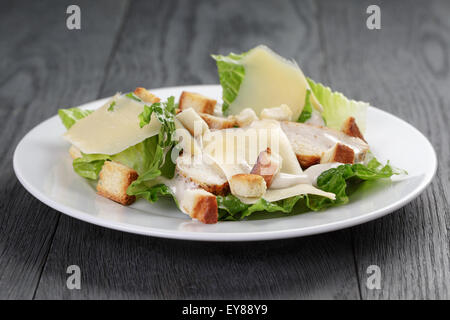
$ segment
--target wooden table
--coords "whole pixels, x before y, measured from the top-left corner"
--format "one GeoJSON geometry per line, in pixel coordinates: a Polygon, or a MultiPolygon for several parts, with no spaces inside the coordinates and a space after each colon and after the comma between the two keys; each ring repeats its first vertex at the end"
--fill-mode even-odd
{"type": "Polygon", "coordinates": [[[450,1],[376,1],[381,9],[381,30],[369,30],[366,25],[368,1],[102,1],[3,1],[0,5],[0,162],[0,299],[132,298],[169,299],[221,298],[432,299],[450,298],[449,125],[450,77],[450,1]],[[284,56],[296,59],[306,74],[356,99],[363,99],[410,122],[430,139],[438,154],[439,168],[433,183],[416,199],[391,215],[360,226],[317,236],[277,241],[245,243],[211,243],[168,240],[134,235],[101,228],[67,217],[41,203],[25,191],[13,173],[12,156],[17,143],[34,126],[55,114],[58,108],[73,106],[140,86],[151,88],[180,85],[218,83],[215,64],[209,54],[244,51],[260,43],[270,46],[284,56]],[[81,30],[66,29],[66,7],[74,2],[81,7],[81,30]],[[68,290],[66,268],[75,264],[81,267],[81,290],[68,290]],[[366,288],[369,265],[379,265],[381,272],[381,290],[366,288]]]}

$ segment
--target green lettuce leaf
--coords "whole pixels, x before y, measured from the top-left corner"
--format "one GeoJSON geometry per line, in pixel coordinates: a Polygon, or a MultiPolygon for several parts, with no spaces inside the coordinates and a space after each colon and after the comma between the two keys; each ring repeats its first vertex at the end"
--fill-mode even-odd
{"type": "Polygon", "coordinates": [[[239,54],[230,53],[230,54],[226,56],[220,55],[211,55],[216,62],[218,70],[219,78],[223,90],[222,95],[223,103],[222,108],[222,112],[226,115],[228,109],[230,105],[235,99],[238,94],[242,81],[245,75],[245,70],[241,62],[242,58],[248,53],[246,51],[245,53],[239,54]]]}
{"type": "Polygon", "coordinates": [[[264,199],[259,199],[256,203],[252,204],[245,204],[241,202],[238,198],[230,194],[226,196],[216,196],[219,210],[219,220],[241,220],[249,216],[255,212],[275,212],[290,213],[295,205],[303,196],[297,196],[289,198],[274,202],[269,202],[264,199]]]}
{"type": "Polygon", "coordinates": [[[60,109],[58,110],[58,114],[64,126],[68,129],[77,121],[85,117],[93,112],[92,110],[85,110],[78,108],[71,108],[67,109],[60,109]]]}
{"type": "Polygon", "coordinates": [[[311,90],[307,89],[306,94],[305,100],[305,104],[301,114],[300,115],[298,120],[296,121],[299,122],[303,123],[305,122],[311,118],[313,110],[313,108],[312,104],[310,100],[311,90]]]}
{"type": "Polygon", "coordinates": [[[143,111],[139,116],[140,126],[142,127],[150,123],[152,114],[155,114],[156,117],[161,124],[160,132],[156,138],[154,150],[151,154],[151,161],[149,161],[145,171],[128,187],[127,194],[131,195],[142,196],[148,200],[153,198],[149,194],[153,194],[150,192],[147,194],[145,190],[151,188],[151,181],[162,175],[168,178],[172,178],[175,170],[175,165],[172,161],[170,155],[175,142],[173,138],[176,129],[174,120],[175,108],[175,99],[172,95],[165,103],[155,103],[150,106],[145,105],[143,111]]]}
{"type": "Polygon", "coordinates": [[[347,164],[339,166],[340,167],[330,169],[322,173],[317,179],[317,185],[319,189],[329,192],[335,193],[337,199],[333,200],[313,195],[308,196],[308,207],[315,211],[321,210],[328,207],[347,203],[349,201],[348,194],[349,187],[356,185],[363,181],[370,181],[379,179],[388,178],[395,174],[400,174],[401,172],[393,168],[389,163],[383,166],[375,157],[367,165],[359,164],[347,164]]]}
{"type": "Polygon", "coordinates": [[[82,157],[73,160],[73,168],[76,173],[85,178],[93,180],[97,180],[100,172],[102,168],[105,161],[110,159],[109,155],[97,154],[83,154],[82,152],[82,157]]]}
{"type": "Polygon", "coordinates": [[[351,100],[347,98],[341,93],[332,91],[330,88],[315,82],[311,79],[307,78],[308,83],[314,95],[323,107],[324,109],[322,115],[326,121],[327,126],[337,130],[341,130],[343,122],[351,116],[355,118],[359,128],[364,134],[366,126],[366,115],[368,103],[359,101],[351,100]]]}
{"type": "Polygon", "coordinates": [[[348,164],[327,170],[320,175],[317,180],[317,185],[319,189],[336,194],[336,199],[332,200],[321,196],[313,195],[301,195],[274,202],[268,202],[262,199],[251,205],[242,203],[239,199],[232,195],[224,196],[217,196],[217,201],[219,209],[219,220],[241,220],[258,212],[257,219],[268,218],[283,216],[297,214],[312,210],[317,211],[330,207],[347,203],[349,200],[348,196],[350,189],[357,188],[362,181],[367,181],[388,178],[395,174],[399,174],[403,171],[394,168],[388,164],[383,165],[374,158],[367,165],[359,164],[352,165],[348,164]],[[296,208],[294,213],[293,211],[294,205],[296,208]]]}
{"type": "Polygon", "coordinates": [[[152,186],[147,186],[143,184],[139,185],[134,188],[134,195],[138,197],[143,198],[152,203],[158,201],[161,197],[168,196],[173,196],[170,190],[167,186],[163,184],[159,184],[152,186]]]}

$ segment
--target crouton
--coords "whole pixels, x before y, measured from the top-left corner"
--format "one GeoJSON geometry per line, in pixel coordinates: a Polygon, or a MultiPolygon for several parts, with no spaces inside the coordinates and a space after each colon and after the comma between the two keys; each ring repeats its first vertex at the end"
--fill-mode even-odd
{"type": "Polygon", "coordinates": [[[322,153],[319,154],[321,155],[315,154],[310,154],[296,153],[296,157],[300,164],[303,169],[305,169],[309,168],[309,167],[320,163],[321,161],[321,157],[322,153]]]}
{"type": "Polygon", "coordinates": [[[354,117],[349,117],[343,124],[341,131],[349,136],[359,138],[366,142],[358,126],[354,117]]]}
{"type": "Polygon", "coordinates": [[[212,194],[202,189],[190,189],[185,191],[182,199],[180,205],[185,212],[192,218],[196,219],[203,223],[208,224],[213,224],[217,223],[218,219],[218,207],[216,197],[212,194]]]}
{"type": "Polygon", "coordinates": [[[176,163],[176,167],[177,173],[192,182],[199,187],[213,194],[223,196],[229,194],[229,184],[223,172],[211,164],[208,164],[203,161],[198,160],[189,156],[184,156],[184,155],[177,158],[176,163]]]}
{"type": "Polygon", "coordinates": [[[349,136],[342,132],[329,128],[307,124],[283,121],[280,126],[289,140],[299,162],[303,169],[315,164],[341,160],[345,160],[345,163],[353,163],[357,160],[363,159],[369,148],[368,144],[359,138],[349,136]],[[349,158],[353,153],[353,161],[349,158]]]}
{"type": "Polygon", "coordinates": [[[266,183],[263,177],[259,175],[253,174],[237,174],[232,176],[229,182],[232,195],[233,194],[241,197],[252,198],[258,198],[263,196],[267,188],[266,183]]]}
{"type": "Polygon", "coordinates": [[[354,150],[344,144],[338,143],[336,145],[322,155],[321,159],[321,163],[329,163],[336,162],[349,164],[353,164],[355,159],[355,155],[354,150]]]}
{"type": "Polygon", "coordinates": [[[275,176],[280,170],[280,161],[273,156],[269,147],[267,150],[261,152],[258,156],[257,161],[250,173],[262,176],[265,181],[267,188],[270,187],[275,176]]]}
{"type": "Polygon", "coordinates": [[[160,98],[154,95],[144,88],[140,87],[137,87],[134,92],[134,94],[140,98],[143,102],[150,103],[155,103],[160,102],[160,98]]]}
{"type": "Polygon", "coordinates": [[[261,119],[271,119],[281,121],[291,121],[293,113],[292,112],[288,105],[284,104],[283,104],[278,107],[270,108],[266,108],[261,111],[260,116],[261,119]]]}
{"type": "Polygon", "coordinates": [[[127,189],[130,184],[138,178],[138,175],[136,171],[126,166],[116,162],[106,160],[99,175],[99,180],[97,186],[97,193],[102,196],[124,205],[129,205],[133,203],[136,198],[127,194],[127,189]]]}
{"type": "Polygon", "coordinates": [[[218,130],[221,129],[225,129],[234,127],[236,123],[234,119],[232,118],[226,118],[218,117],[208,114],[204,113],[200,113],[199,115],[207,124],[210,129],[214,129],[218,130]]]}
{"type": "Polygon", "coordinates": [[[183,91],[180,97],[179,102],[179,106],[180,110],[185,110],[189,108],[192,108],[199,113],[203,113],[212,114],[214,113],[214,109],[217,101],[204,96],[200,94],[191,92],[183,91]]]}
{"type": "Polygon", "coordinates": [[[258,118],[254,110],[250,108],[244,108],[239,114],[234,116],[234,119],[236,123],[239,127],[245,127],[251,124],[253,121],[258,120],[258,118]]]}
{"type": "Polygon", "coordinates": [[[81,152],[78,148],[73,145],[72,145],[69,150],[69,153],[72,158],[72,159],[81,158],[82,156],[81,152]]]}

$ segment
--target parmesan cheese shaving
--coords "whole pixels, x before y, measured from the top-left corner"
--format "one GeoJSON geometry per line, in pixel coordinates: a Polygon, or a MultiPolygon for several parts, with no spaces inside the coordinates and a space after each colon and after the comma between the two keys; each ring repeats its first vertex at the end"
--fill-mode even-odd
{"type": "Polygon", "coordinates": [[[285,59],[278,55],[268,48],[264,46],[258,46],[250,51],[242,60],[242,64],[245,70],[245,75],[239,88],[239,92],[236,98],[230,105],[229,110],[230,114],[237,114],[242,110],[249,107],[253,109],[259,117],[262,109],[276,107],[286,103],[291,109],[293,114],[291,119],[297,119],[301,113],[305,104],[306,92],[309,87],[306,79],[303,73],[296,63],[285,59]]]}
{"type": "Polygon", "coordinates": [[[141,142],[147,138],[158,134],[160,127],[160,123],[153,114],[150,123],[140,129],[138,116],[143,110],[144,104],[125,96],[116,95],[103,106],[88,116],[78,121],[65,133],[63,137],[86,154],[102,154],[113,155],[141,142]],[[116,103],[110,108],[113,102],[116,103]]]}
{"type": "Polygon", "coordinates": [[[321,196],[326,197],[330,199],[335,200],[335,194],[323,191],[309,184],[299,184],[288,188],[280,189],[273,189],[267,190],[263,197],[266,201],[272,202],[280,200],[299,195],[308,194],[312,194],[321,196]]]}

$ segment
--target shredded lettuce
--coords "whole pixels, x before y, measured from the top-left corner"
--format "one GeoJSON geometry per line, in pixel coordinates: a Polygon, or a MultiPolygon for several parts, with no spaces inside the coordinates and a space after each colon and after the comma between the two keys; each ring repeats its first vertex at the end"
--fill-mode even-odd
{"type": "Polygon", "coordinates": [[[336,199],[332,200],[325,197],[314,195],[301,195],[274,202],[268,202],[262,199],[251,205],[242,203],[239,199],[232,195],[224,196],[226,197],[218,196],[217,199],[219,210],[219,220],[241,220],[257,212],[265,211],[263,216],[259,214],[258,218],[268,218],[277,216],[281,213],[285,214],[297,214],[305,212],[309,210],[318,211],[333,206],[344,204],[349,201],[349,193],[352,188],[364,181],[367,181],[388,178],[395,174],[402,173],[388,164],[383,165],[374,158],[367,165],[359,164],[347,164],[327,170],[320,175],[317,180],[317,187],[322,190],[336,194],[336,199]],[[293,212],[294,205],[300,207],[293,212]]]}
{"type": "Polygon", "coordinates": [[[218,70],[219,78],[223,90],[222,95],[223,104],[222,107],[222,112],[227,116],[227,111],[231,103],[235,100],[237,96],[243,79],[245,75],[245,70],[241,62],[242,58],[248,53],[246,51],[245,53],[239,54],[230,53],[230,54],[226,56],[220,55],[211,55],[216,62],[218,70]]]}
{"type": "Polygon", "coordinates": [[[71,108],[67,109],[60,109],[58,110],[58,114],[64,126],[68,129],[79,120],[85,117],[93,112],[92,110],[85,110],[78,108],[71,108]]]}
{"type": "Polygon", "coordinates": [[[366,126],[366,115],[368,103],[359,101],[351,100],[347,98],[341,93],[333,91],[328,87],[316,82],[309,78],[307,78],[308,83],[314,95],[323,107],[324,109],[322,115],[326,121],[328,127],[333,128],[337,130],[341,130],[343,122],[350,117],[354,117],[360,130],[364,133],[366,126]]]}

